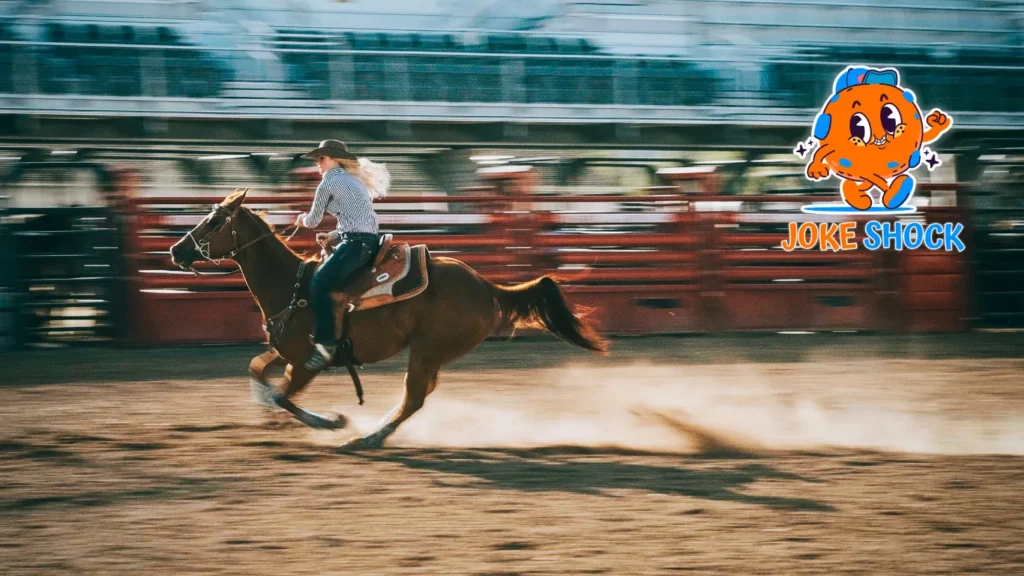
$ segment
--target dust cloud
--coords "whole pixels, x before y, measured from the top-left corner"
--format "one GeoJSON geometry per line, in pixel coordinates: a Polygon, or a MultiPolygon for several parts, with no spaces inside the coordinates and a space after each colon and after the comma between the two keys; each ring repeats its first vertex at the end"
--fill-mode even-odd
{"type": "MultiPolygon", "coordinates": [[[[441,387],[389,442],[391,446],[465,448],[516,448],[572,446],[693,454],[760,454],[781,451],[810,451],[834,448],[934,454],[1024,454],[1024,403],[1019,396],[1007,399],[953,377],[937,378],[935,362],[928,364],[931,375],[922,373],[912,362],[880,362],[872,365],[827,363],[672,366],[637,365],[602,368],[578,367],[539,370],[529,385],[502,381],[508,374],[497,371],[487,393],[467,382],[441,387]]],[[[1011,380],[1020,375],[1017,363],[1004,367],[988,364],[971,371],[998,390],[1015,389],[1011,380]]],[[[356,416],[349,434],[373,431],[380,417],[356,416]]]]}

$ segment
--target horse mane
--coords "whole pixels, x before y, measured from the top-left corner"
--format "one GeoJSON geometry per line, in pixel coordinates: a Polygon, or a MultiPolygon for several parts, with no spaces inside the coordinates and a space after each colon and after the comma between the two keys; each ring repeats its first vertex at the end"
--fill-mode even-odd
{"type": "Polygon", "coordinates": [[[264,210],[253,210],[243,206],[242,208],[255,217],[254,220],[260,224],[266,229],[265,232],[273,232],[275,237],[279,240],[282,246],[302,261],[309,263],[318,261],[318,253],[311,256],[306,256],[297,252],[288,245],[285,239],[267,219],[268,215],[268,211],[264,210]]]}

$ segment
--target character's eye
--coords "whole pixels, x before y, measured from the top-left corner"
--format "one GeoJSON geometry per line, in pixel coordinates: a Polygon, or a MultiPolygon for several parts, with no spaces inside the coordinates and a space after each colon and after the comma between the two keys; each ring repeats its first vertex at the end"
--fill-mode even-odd
{"type": "Polygon", "coordinates": [[[894,133],[898,125],[902,124],[902,119],[899,111],[892,103],[883,105],[881,112],[881,120],[883,129],[890,134],[894,133]]]}
{"type": "Polygon", "coordinates": [[[858,138],[865,142],[869,142],[871,138],[871,127],[869,122],[865,115],[861,113],[855,113],[850,120],[850,126],[851,136],[858,138]]]}

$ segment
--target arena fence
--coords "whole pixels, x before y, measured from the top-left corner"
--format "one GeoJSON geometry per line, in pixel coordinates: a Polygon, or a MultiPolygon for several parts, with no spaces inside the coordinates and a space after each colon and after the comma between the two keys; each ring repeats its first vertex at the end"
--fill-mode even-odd
{"type": "MultiPolygon", "coordinates": [[[[0,209],[0,351],[15,348],[17,335],[15,298],[16,292],[16,283],[14,274],[15,264],[14,242],[10,232],[10,220],[6,214],[6,210],[0,209]]],[[[6,197],[0,197],[0,201],[6,201],[6,197]]]]}
{"type": "MultiPolygon", "coordinates": [[[[945,331],[966,329],[970,288],[965,269],[969,256],[952,252],[857,250],[837,253],[805,250],[786,253],[779,248],[789,222],[807,220],[799,206],[822,198],[787,195],[716,196],[713,183],[693,189],[681,182],[634,196],[533,194],[530,170],[485,173],[486,183],[459,196],[390,197],[379,203],[381,227],[401,241],[426,244],[433,255],[457,257],[497,283],[517,283],[548,274],[561,280],[571,303],[588,307],[603,333],[629,334],[747,331],[945,331]]],[[[172,268],[167,249],[202,218],[219,198],[132,198],[126,205],[128,213],[129,342],[141,345],[188,343],[264,341],[263,320],[240,275],[228,275],[234,263],[197,263],[196,268],[216,275],[200,276],[172,268]]],[[[266,219],[282,230],[293,222],[298,211],[308,208],[312,191],[250,194],[246,205],[266,211],[266,219]]],[[[922,222],[962,221],[960,209],[929,207],[912,216],[922,222]]],[[[300,253],[317,251],[313,231],[301,230],[289,244],[300,253]]],[[[943,186],[922,186],[922,197],[943,186]]],[[[328,231],[335,223],[327,216],[320,228],[328,231]]],[[[856,233],[863,241],[862,221],[856,233]]]]}
{"type": "Polygon", "coordinates": [[[14,311],[8,319],[18,342],[22,344],[57,343],[67,341],[109,342],[118,338],[117,330],[123,323],[123,313],[121,232],[116,215],[106,207],[67,207],[63,208],[24,208],[4,210],[10,254],[11,296],[5,300],[8,309],[14,311]]]}
{"type": "Polygon", "coordinates": [[[974,304],[976,308],[976,321],[979,326],[995,329],[1024,329],[1024,208],[1019,205],[1019,199],[1003,197],[1002,201],[975,206],[971,212],[972,233],[972,255],[973,269],[968,278],[973,282],[974,304]]]}

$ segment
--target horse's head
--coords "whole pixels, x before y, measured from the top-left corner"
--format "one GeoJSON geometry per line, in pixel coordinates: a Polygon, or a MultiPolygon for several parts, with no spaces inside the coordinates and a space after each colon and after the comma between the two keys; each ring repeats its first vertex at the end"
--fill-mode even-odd
{"type": "Polygon", "coordinates": [[[195,227],[170,248],[172,263],[188,271],[197,259],[216,260],[233,257],[238,248],[238,216],[246,195],[246,190],[237,190],[220,203],[215,205],[210,213],[195,227]]]}

